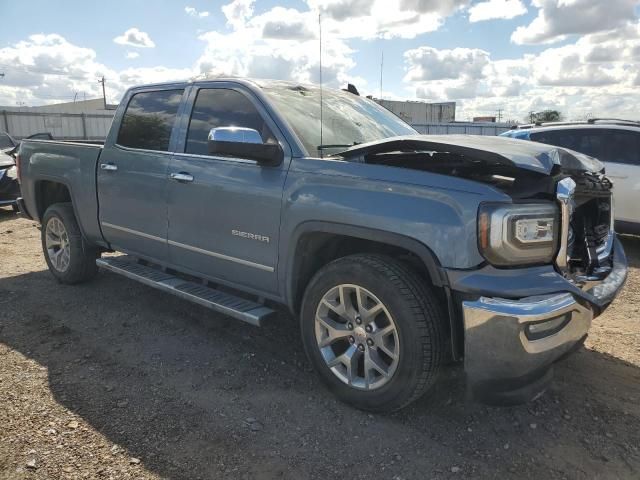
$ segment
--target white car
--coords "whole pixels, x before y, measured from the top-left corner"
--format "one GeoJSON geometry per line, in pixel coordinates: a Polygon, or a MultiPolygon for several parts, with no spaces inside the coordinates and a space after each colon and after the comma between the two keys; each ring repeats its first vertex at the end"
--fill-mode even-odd
{"type": "Polygon", "coordinates": [[[623,233],[633,233],[640,234],[640,122],[611,119],[591,119],[585,122],[546,123],[520,126],[501,135],[509,137],[535,141],[571,149],[597,158],[605,164],[606,175],[614,184],[614,196],[616,231],[623,233]]]}

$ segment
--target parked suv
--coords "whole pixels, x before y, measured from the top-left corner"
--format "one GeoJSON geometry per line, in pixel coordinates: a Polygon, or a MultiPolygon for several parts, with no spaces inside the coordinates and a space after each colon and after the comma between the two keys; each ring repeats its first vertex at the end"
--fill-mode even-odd
{"type": "Polygon", "coordinates": [[[615,185],[614,192],[616,231],[624,233],[633,233],[640,234],[640,155],[640,122],[611,119],[591,119],[584,122],[540,123],[520,126],[500,135],[508,137],[529,140],[571,149],[599,159],[605,164],[607,176],[615,185]]]}

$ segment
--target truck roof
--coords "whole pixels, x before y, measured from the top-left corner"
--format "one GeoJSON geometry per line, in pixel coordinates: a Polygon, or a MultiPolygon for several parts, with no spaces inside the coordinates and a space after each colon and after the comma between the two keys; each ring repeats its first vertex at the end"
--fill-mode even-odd
{"type": "Polygon", "coordinates": [[[275,86],[303,87],[309,89],[318,89],[319,85],[308,84],[301,82],[283,80],[265,79],[257,79],[244,77],[222,76],[216,76],[205,78],[195,78],[175,81],[144,84],[134,86],[130,88],[131,90],[140,89],[145,89],[151,87],[156,87],[179,86],[204,84],[214,82],[231,82],[249,85],[259,88],[275,86]]]}

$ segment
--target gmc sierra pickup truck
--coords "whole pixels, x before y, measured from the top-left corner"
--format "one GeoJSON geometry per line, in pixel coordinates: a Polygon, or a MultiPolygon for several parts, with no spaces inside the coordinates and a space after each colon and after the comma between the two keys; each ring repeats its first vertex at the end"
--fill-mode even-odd
{"type": "Polygon", "coordinates": [[[498,402],[519,402],[541,393],[549,382],[554,362],[582,344],[592,320],[610,304],[626,279],[626,257],[613,229],[611,186],[598,160],[563,148],[505,138],[461,136],[424,136],[372,101],[347,91],[324,90],[291,82],[218,79],[144,86],[128,90],[120,104],[104,146],[30,139],[21,144],[17,162],[23,197],[18,201],[22,213],[42,224],[42,249],[52,275],[68,285],[86,281],[102,268],[256,325],[273,315],[275,304],[285,304],[300,322],[302,345],[320,377],[339,398],[367,411],[398,410],[434,387],[439,369],[446,360],[463,361],[470,389],[479,397],[498,402]]]}

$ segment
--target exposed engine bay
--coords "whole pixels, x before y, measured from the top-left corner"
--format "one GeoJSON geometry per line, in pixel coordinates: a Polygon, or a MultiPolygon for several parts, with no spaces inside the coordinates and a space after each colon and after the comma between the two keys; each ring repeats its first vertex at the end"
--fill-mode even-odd
{"type": "Polygon", "coordinates": [[[603,274],[610,269],[609,247],[613,234],[611,181],[604,175],[602,165],[597,160],[569,150],[530,142],[509,141],[505,143],[503,139],[473,138],[453,135],[446,137],[424,136],[409,137],[353,147],[339,155],[348,161],[410,169],[463,178],[493,186],[509,195],[514,201],[537,200],[556,201],[556,185],[563,179],[569,177],[575,182],[576,186],[571,206],[571,214],[567,245],[568,258],[566,275],[578,283],[586,282],[595,275],[603,274]]]}

